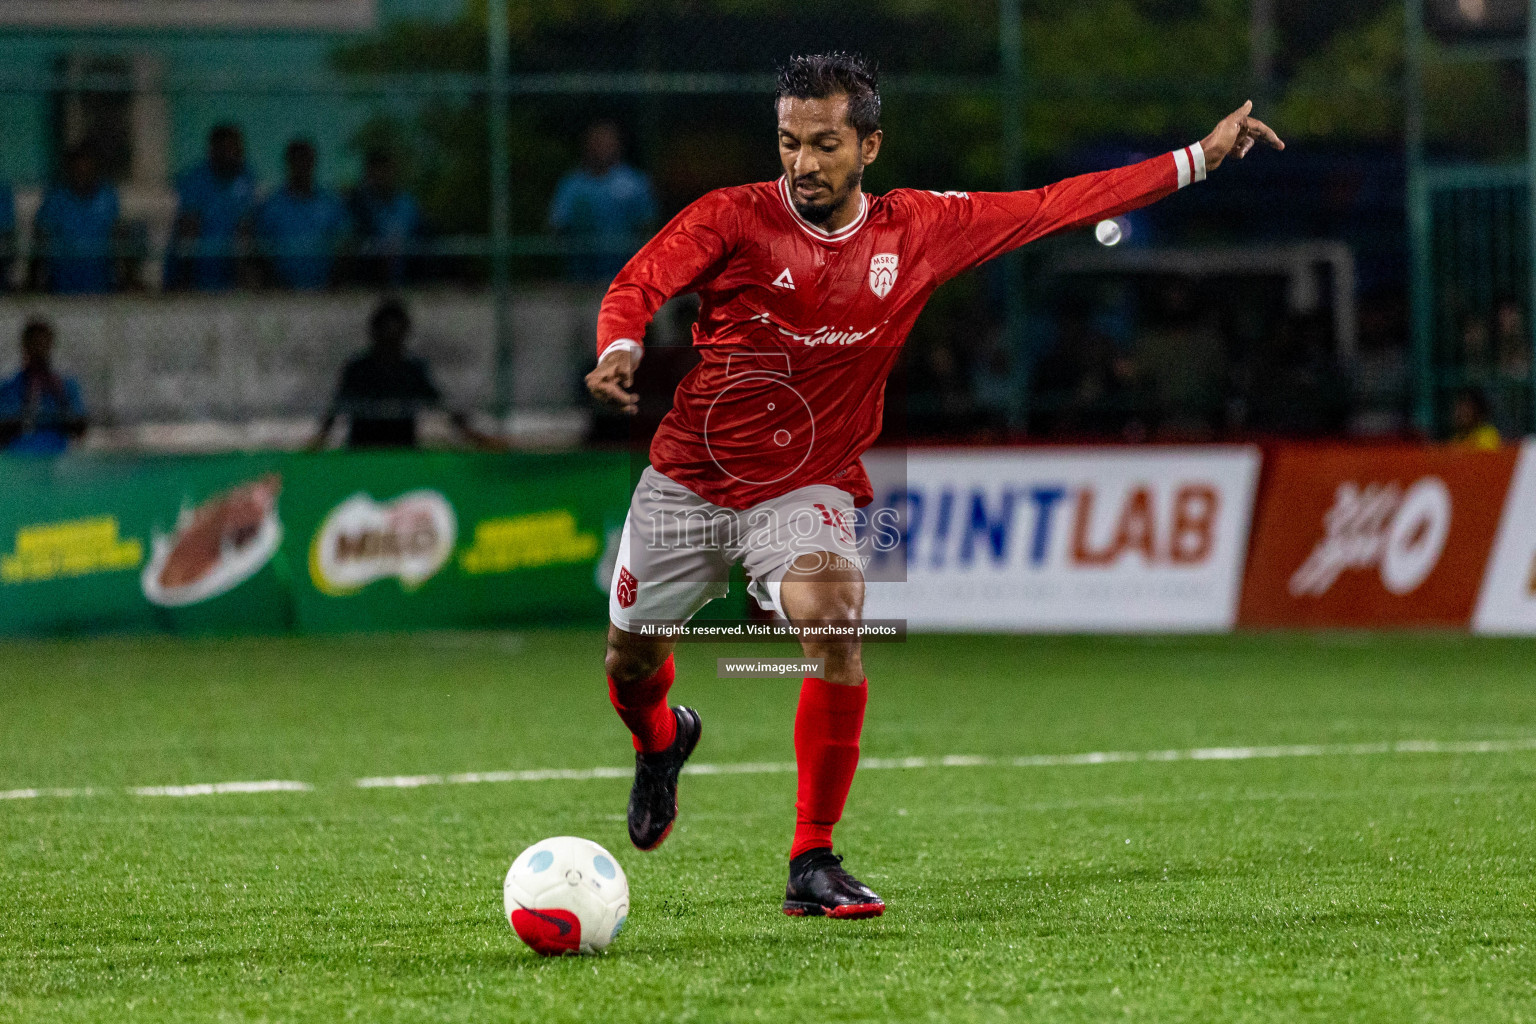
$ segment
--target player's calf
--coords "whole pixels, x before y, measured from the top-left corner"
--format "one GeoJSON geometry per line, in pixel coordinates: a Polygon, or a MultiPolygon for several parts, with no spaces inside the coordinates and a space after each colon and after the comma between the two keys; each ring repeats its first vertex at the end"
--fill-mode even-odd
{"type": "Polygon", "coordinates": [[[633,736],[635,751],[653,753],[667,748],[674,739],[674,721],[666,700],[676,673],[670,643],[635,635],[610,626],[605,663],[611,703],[633,736]]]}
{"type": "Polygon", "coordinates": [[[636,769],[627,812],[630,837],[636,847],[651,851],[667,838],[677,814],[677,785],[681,768],[696,747],[701,731],[701,719],[695,710],[684,707],[671,708],[666,701],[675,673],[670,643],[644,638],[611,626],[605,659],[611,703],[631,732],[636,753],[636,769]]]}

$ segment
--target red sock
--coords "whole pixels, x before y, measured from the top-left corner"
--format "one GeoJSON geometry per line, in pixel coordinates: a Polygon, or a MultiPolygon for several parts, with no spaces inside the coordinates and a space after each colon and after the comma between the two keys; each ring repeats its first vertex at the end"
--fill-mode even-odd
{"type": "Polygon", "coordinates": [[[666,749],[674,740],[676,733],[676,720],[667,703],[667,695],[674,680],[674,658],[670,655],[651,677],[637,683],[619,684],[612,677],[608,678],[610,699],[615,709],[633,735],[634,748],[639,752],[653,753],[666,749]]]}
{"type": "Polygon", "coordinates": [[[859,743],[867,696],[867,680],[856,686],[836,684],[814,677],[805,678],[796,715],[794,739],[798,772],[796,828],[790,858],[812,849],[831,846],[833,826],[840,820],[858,761],[859,743]]]}

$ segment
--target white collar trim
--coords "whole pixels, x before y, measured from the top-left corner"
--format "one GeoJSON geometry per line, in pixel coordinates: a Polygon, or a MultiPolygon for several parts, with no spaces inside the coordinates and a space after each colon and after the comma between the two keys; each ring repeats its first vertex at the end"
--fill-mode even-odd
{"type": "Polygon", "coordinates": [[[780,196],[786,208],[799,226],[814,238],[823,241],[842,241],[852,236],[866,221],[868,210],[868,197],[861,192],[860,200],[861,204],[859,212],[852,222],[838,230],[830,232],[823,228],[808,221],[798,213],[794,206],[789,193],[786,176],[782,176],[778,182],[780,196]]]}

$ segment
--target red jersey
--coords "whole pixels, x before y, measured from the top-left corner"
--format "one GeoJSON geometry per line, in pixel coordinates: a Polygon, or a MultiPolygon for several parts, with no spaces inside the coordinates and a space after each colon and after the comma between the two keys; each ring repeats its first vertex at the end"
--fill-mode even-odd
{"type": "Polygon", "coordinates": [[[826,483],[851,493],[860,507],[871,500],[870,482],[859,460],[881,430],[885,382],[916,319],[935,288],[952,277],[1040,237],[1136,209],[1204,177],[1203,153],[1198,145],[1123,168],[1081,176],[1034,190],[1009,193],[931,192],[899,188],[881,196],[865,195],[855,221],[832,233],[804,220],[793,208],[786,180],[714,190],[684,209],[629,261],[606,292],[598,321],[598,354],[617,342],[636,349],[653,314],[674,295],[696,291],[702,302],[692,339],[703,360],[682,381],[650,447],[654,468],[714,504],[741,510],[801,487],[826,483]]]}

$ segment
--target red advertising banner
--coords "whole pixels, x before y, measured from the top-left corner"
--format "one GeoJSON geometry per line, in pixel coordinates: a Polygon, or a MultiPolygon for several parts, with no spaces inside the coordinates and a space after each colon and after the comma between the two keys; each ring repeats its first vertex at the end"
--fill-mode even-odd
{"type": "Polygon", "coordinates": [[[1239,611],[1240,625],[1272,627],[1468,626],[1516,462],[1517,449],[1486,452],[1451,447],[1353,445],[1349,446],[1279,446],[1268,453],[1239,611]]]}

